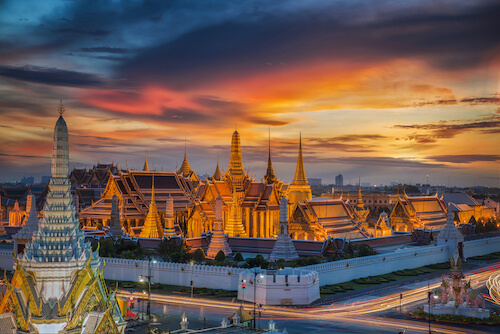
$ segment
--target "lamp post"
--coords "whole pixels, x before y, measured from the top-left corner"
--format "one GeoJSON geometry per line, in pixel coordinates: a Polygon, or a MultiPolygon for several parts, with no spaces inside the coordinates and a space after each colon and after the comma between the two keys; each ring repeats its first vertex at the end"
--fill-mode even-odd
{"type": "Polygon", "coordinates": [[[428,309],[429,313],[428,318],[429,330],[429,334],[431,333],[431,313],[430,304],[432,295],[431,291],[428,291],[428,309]]]}
{"type": "Polygon", "coordinates": [[[190,261],[191,269],[191,282],[190,280],[191,288],[191,298],[193,298],[194,290],[193,274],[194,268],[193,266],[194,262],[193,260],[190,261]]]}
{"type": "Polygon", "coordinates": [[[140,282],[145,282],[145,279],[147,279],[148,285],[148,290],[147,311],[147,318],[148,322],[147,331],[148,334],[151,332],[151,321],[150,304],[151,284],[151,277],[152,277],[151,273],[151,269],[150,265],[151,261],[156,264],[156,260],[151,260],[151,257],[148,257],[148,275],[146,276],[140,276],[139,279],[140,282]]]}

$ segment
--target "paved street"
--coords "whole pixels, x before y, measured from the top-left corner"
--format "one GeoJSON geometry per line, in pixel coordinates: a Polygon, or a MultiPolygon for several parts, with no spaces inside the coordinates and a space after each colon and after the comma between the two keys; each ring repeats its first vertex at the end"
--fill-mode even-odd
{"type": "MultiPolygon", "coordinates": [[[[347,300],[315,308],[297,308],[270,306],[264,308],[260,322],[261,327],[265,327],[271,315],[281,331],[285,326],[288,332],[293,334],[304,333],[397,333],[399,328],[408,327],[407,333],[428,333],[428,322],[415,320],[409,317],[408,313],[425,303],[427,294],[428,284],[431,289],[437,287],[441,281],[438,276],[427,281],[422,281],[375,292],[347,300]],[[402,302],[402,311],[399,315],[399,296],[401,292],[405,296],[402,302]]],[[[240,303],[200,298],[190,298],[186,296],[176,296],[153,294],[152,312],[158,315],[159,328],[163,330],[179,328],[180,317],[185,312],[190,323],[190,328],[199,328],[218,325],[222,319],[231,315],[233,311],[239,307],[240,303]]],[[[471,326],[443,325],[432,322],[431,327],[439,333],[498,333],[498,326],[471,326]]],[[[500,264],[496,263],[483,268],[469,271],[464,274],[472,280],[473,287],[481,287],[492,272],[500,270],[500,264]]],[[[247,311],[252,311],[254,306],[250,303],[246,303],[244,307],[247,311]]]]}

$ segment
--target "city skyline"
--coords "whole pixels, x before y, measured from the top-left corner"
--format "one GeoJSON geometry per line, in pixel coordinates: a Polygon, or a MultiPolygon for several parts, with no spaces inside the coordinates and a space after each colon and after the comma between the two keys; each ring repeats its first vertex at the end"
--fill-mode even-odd
{"type": "Polygon", "coordinates": [[[337,173],[344,174],[344,183],[357,183],[357,175],[361,172],[361,181],[373,184],[414,183],[428,183],[455,186],[500,186],[500,155],[498,151],[500,122],[499,69],[500,61],[498,36],[500,6],[492,1],[461,2],[451,1],[412,1],[403,3],[362,1],[350,2],[291,1],[242,3],[217,2],[192,4],[127,2],[119,3],[55,1],[5,1],[0,9],[0,78],[0,182],[31,176],[49,175],[53,124],[60,98],[66,107],[65,117],[70,131],[71,166],[81,168],[98,163],[117,163],[123,168],[141,169],[146,151],[150,166],[160,170],[173,170],[181,165],[186,145],[190,165],[199,174],[213,173],[218,159],[221,168],[227,169],[231,135],[236,127],[241,135],[243,164],[258,180],[264,176],[267,163],[269,128],[273,163],[277,177],[287,182],[291,181],[295,168],[301,132],[306,175],[332,184],[337,173]]]}

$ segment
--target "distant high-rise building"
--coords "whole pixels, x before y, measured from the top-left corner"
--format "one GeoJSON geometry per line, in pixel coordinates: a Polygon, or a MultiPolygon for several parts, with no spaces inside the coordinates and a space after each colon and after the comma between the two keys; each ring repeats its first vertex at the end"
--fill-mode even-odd
{"type": "Polygon", "coordinates": [[[310,185],[314,185],[318,186],[322,185],[322,178],[309,178],[308,181],[310,185]]]}
{"type": "Polygon", "coordinates": [[[335,185],[338,187],[343,187],[343,176],[344,175],[340,174],[335,177],[335,185]]]}
{"type": "Polygon", "coordinates": [[[32,176],[28,177],[23,177],[20,182],[27,185],[31,185],[34,184],[34,177],[32,176]]]}

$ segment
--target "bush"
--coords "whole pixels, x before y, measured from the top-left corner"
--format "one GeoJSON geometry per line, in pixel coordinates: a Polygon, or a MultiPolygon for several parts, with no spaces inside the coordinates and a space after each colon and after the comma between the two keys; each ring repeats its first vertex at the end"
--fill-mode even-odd
{"type": "Polygon", "coordinates": [[[215,262],[221,262],[225,261],[226,257],[224,252],[222,250],[218,252],[215,258],[215,262]]]}
{"type": "Polygon", "coordinates": [[[234,257],[234,261],[239,262],[244,261],[244,259],[241,253],[239,252],[237,252],[234,257]]]}
{"type": "Polygon", "coordinates": [[[204,261],[205,259],[205,255],[204,251],[200,248],[199,248],[197,249],[196,249],[192,256],[194,261],[198,263],[200,263],[204,261]]]}

